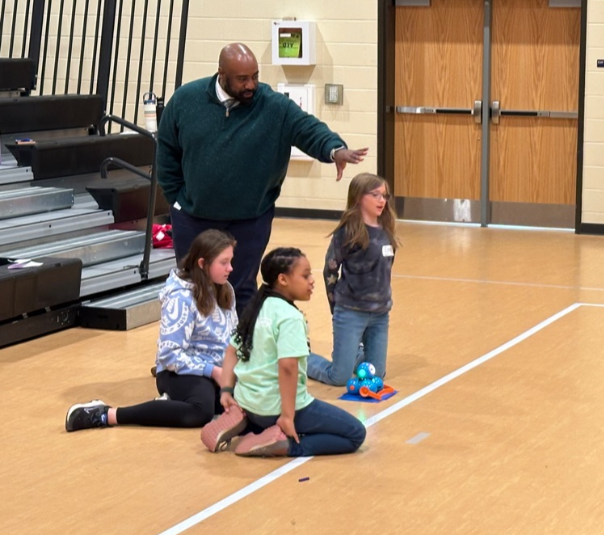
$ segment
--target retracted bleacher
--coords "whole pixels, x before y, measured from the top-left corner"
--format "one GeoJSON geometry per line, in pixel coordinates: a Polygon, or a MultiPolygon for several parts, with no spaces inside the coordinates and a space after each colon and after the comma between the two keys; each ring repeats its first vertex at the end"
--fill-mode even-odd
{"type": "Polygon", "coordinates": [[[13,92],[20,94],[29,94],[33,88],[35,83],[35,66],[34,61],[28,58],[0,58],[0,91],[13,92]]]}
{"type": "MultiPolygon", "coordinates": [[[[0,282],[0,295],[15,287],[18,278],[22,281],[11,305],[4,303],[0,319],[0,347],[48,332],[78,324],[81,311],[92,303],[101,302],[101,306],[92,306],[83,324],[90,327],[127,329],[159,318],[157,295],[159,287],[175,263],[172,249],[150,250],[146,271],[141,266],[148,238],[147,221],[151,181],[145,178],[154,163],[155,143],[149,136],[134,132],[104,135],[98,124],[104,120],[103,101],[99,95],[64,95],[42,96],[30,95],[33,84],[33,64],[28,60],[0,59],[0,259],[0,274],[4,273],[4,282],[0,282]],[[35,310],[26,310],[25,303],[45,303],[39,297],[51,271],[56,273],[52,303],[35,310]],[[110,164],[108,177],[102,179],[99,170],[106,159],[122,160],[140,170],[137,174],[110,164]],[[9,261],[23,258],[43,262],[44,268],[8,269],[9,261]],[[108,300],[120,303],[116,315],[103,304],[108,300]],[[63,274],[75,263],[79,266],[79,276],[63,274]],[[106,310],[123,319],[105,322],[106,310]],[[69,311],[62,316],[57,311],[63,302],[69,311]],[[36,328],[27,327],[32,322],[36,318],[36,328]],[[44,279],[33,284],[42,272],[44,279]]],[[[153,216],[164,222],[169,207],[158,189],[153,216]]]]}

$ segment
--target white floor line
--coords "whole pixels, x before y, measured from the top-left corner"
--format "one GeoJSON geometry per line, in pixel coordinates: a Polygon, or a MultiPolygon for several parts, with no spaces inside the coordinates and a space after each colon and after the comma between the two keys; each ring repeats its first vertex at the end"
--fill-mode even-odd
{"type": "MultiPolygon", "coordinates": [[[[519,286],[540,288],[563,289],[565,290],[572,289],[583,291],[591,291],[604,292],[604,288],[592,287],[579,287],[572,285],[558,285],[524,282],[506,281],[486,280],[463,278],[443,277],[431,276],[409,275],[397,274],[393,273],[391,278],[426,280],[448,282],[459,282],[466,283],[487,284],[502,285],[519,286]]],[[[323,273],[323,269],[312,269],[312,273],[323,273]]],[[[321,279],[318,276],[316,280],[321,279]]]]}
{"type": "MultiPolygon", "coordinates": [[[[476,359],[396,403],[365,421],[365,426],[369,427],[423,397],[456,378],[484,363],[528,338],[581,306],[580,302],[566,308],[492,351],[476,359]]],[[[278,469],[270,473],[247,486],[163,532],[159,535],[178,535],[253,493],[312,459],[314,457],[302,457],[294,459],[278,469]]],[[[590,306],[604,306],[604,305],[586,305],[590,306]]]]}
{"type": "Polygon", "coordinates": [[[460,278],[439,277],[433,276],[425,276],[407,275],[393,274],[391,278],[402,278],[424,280],[429,280],[451,282],[461,282],[470,283],[489,284],[502,285],[521,286],[542,288],[563,289],[575,289],[585,291],[604,291],[604,288],[586,287],[577,287],[573,285],[561,285],[545,284],[524,282],[487,280],[460,278]]]}
{"type": "Polygon", "coordinates": [[[421,398],[454,379],[484,363],[528,338],[539,331],[566,315],[580,307],[581,303],[575,303],[540,323],[506,343],[443,377],[393,405],[370,418],[365,422],[366,428],[389,416],[395,412],[421,398]]]}
{"type": "MultiPolygon", "coordinates": [[[[454,228],[481,228],[481,224],[478,222],[464,222],[452,221],[454,222],[419,220],[401,219],[397,218],[396,221],[399,223],[414,225],[435,226],[446,226],[454,228]]],[[[553,227],[540,227],[517,225],[512,225],[496,224],[490,223],[487,228],[502,230],[531,231],[559,232],[570,233],[575,233],[575,228],[553,227]]]]}
{"type": "Polygon", "coordinates": [[[194,526],[251,494],[312,459],[314,457],[298,457],[276,470],[257,480],[213,505],[194,515],[173,527],[161,533],[160,535],[177,535],[194,526]]]}

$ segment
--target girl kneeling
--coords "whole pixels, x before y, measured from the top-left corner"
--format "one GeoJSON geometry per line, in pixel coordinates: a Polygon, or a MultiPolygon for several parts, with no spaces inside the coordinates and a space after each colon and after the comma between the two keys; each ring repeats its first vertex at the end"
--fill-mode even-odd
{"type": "Polygon", "coordinates": [[[309,261],[298,248],[277,248],[266,255],[261,264],[261,273],[264,282],[256,295],[246,308],[226,353],[221,381],[221,401],[226,413],[202,429],[201,439],[210,451],[216,451],[245,428],[261,431],[257,434],[249,433],[242,438],[234,450],[236,454],[244,456],[309,456],[356,452],[365,439],[366,429],[358,419],[341,409],[312,397],[307,390],[306,364],[309,351],[307,324],[301,311],[295,306],[294,301],[309,301],[314,284],[309,261]]]}

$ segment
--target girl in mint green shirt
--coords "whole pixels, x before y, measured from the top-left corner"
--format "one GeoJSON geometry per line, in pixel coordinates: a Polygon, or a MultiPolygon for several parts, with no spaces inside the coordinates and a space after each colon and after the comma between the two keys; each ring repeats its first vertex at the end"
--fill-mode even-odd
{"type": "Polygon", "coordinates": [[[342,409],[314,398],[308,393],[306,368],[309,351],[307,324],[302,313],[295,305],[294,301],[308,301],[312,295],[314,280],[308,260],[300,250],[295,248],[278,248],[265,255],[261,265],[261,273],[264,282],[256,295],[246,308],[226,352],[221,383],[221,402],[226,412],[202,429],[202,440],[211,452],[219,450],[244,429],[251,431],[242,438],[234,450],[240,456],[307,456],[355,452],[365,440],[366,429],[359,420],[342,409]]]}

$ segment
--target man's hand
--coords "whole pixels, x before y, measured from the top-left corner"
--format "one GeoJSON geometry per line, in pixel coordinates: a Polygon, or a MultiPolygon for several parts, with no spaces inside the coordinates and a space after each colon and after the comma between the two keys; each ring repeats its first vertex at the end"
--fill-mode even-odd
{"type": "Polygon", "coordinates": [[[338,181],[342,179],[344,169],[348,163],[357,164],[363,161],[368,152],[368,148],[365,148],[354,150],[344,148],[339,150],[334,153],[333,158],[336,165],[337,173],[336,181],[338,181]]]}

